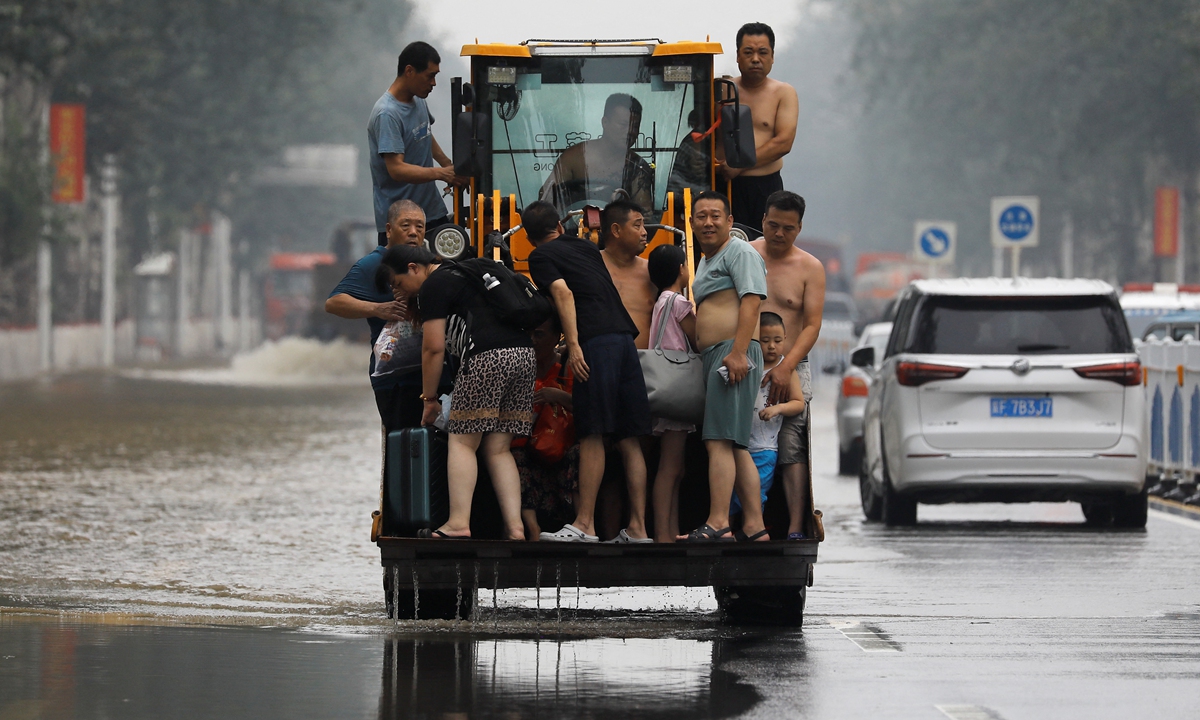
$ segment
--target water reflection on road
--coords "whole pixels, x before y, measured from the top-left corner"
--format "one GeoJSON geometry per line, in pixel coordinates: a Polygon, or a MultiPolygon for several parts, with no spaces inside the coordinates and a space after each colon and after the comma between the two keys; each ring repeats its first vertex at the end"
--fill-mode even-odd
{"type": "MultiPolygon", "coordinates": [[[[722,634],[703,639],[661,638],[500,638],[460,635],[347,636],[275,630],[62,622],[62,618],[0,615],[0,718],[120,717],[127,718],[255,717],[500,718],[550,717],[711,718],[738,716],[757,704],[759,693],[724,667],[755,639],[722,634]]],[[[797,632],[793,638],[774,638],[794,644],[802,641],[797,632]]]]}
{"type": "Polygon", "coordinates": [[[751,708],[759,697],[752,688],[721,667],[736,647],[735,640],[649,639],[600,638],[569,640],[465,640],[448,642],[396,639],[385,642],[383,688],[380,698],[380,718],[404,718],[423,714],[462,713],[464,717],[563,717],[700,718],[735,716],[751,708]]]}

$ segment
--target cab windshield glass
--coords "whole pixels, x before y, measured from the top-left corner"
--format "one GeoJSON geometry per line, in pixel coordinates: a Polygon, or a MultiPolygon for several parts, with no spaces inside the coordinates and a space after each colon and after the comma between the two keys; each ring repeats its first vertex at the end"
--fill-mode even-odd
{"type": "Polygon", "coordinates": [[[924,299],[917,311],[905,351],[915,353],[1009,355],[1117,353],[1133,352],[1124,317],[1115,300],[1105,296],[1030,298],[973,298],[932,296],[924,299]]]}
{"type": "Polygon", "coordinates": [[[710,187],[709,140],[692,141],[692,131],[704,132],[710,123],[708,69],[692,60],[654,59],[648,56],[587,57],[544,56],[523,67],[489,67],[489,73],[506,82],[486,85],[479,92],[492,106],[493,186],[517,196],[519,207],[538,199],[550,201],[563,213],[590,204],[605,205],[619,188],[648,210],[662,211],[668,190],[680,193],[685,185],[696,191],[710,187]]]}

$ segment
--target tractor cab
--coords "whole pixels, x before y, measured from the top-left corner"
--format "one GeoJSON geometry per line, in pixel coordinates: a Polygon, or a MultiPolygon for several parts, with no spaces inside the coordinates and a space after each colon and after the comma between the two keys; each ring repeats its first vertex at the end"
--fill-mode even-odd
{"type": "Polygon", "coordinates": [[[520,209],[539,199],[556,205],[570,232],[596,235],[598,214],[587,208],[601,208],[616,197],[626,197],[646,209],[650,240],[646,252],[665,242],[680,244],[694,258],[687,220],[692,194],[714,188],[716,158],[738,167],[754,165],[754,146],[748,108],[739,105],[733,83],[713,77],[713,56],[721,52],[720,43],[706,42],[530,40],[519,44],[479,44],[463,46],[462,55],[471,59],[470,78],[452,80],[453,155],[456,172],[470,179],[469,187],[453,189],[454,226],[432,233],[430,248],[450,259],[467,255],[503,256],[510,253],[515,269],[525,272],[532,247],[520,228],[520,209]]]}

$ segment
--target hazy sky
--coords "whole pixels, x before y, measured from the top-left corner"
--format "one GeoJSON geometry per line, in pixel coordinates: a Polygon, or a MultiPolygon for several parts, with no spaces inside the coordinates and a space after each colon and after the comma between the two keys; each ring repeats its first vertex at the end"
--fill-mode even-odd
{"type": "Polygon", "coordinates": [[[714,0],[696,0],[676,6],[639,0],[612,0],[587,6],[556,0],[522,0],[508,8],[493,1],[475,0],[415,0],[420,21],[442,37],[444,67],[453,68],[449,56],[457,56],[462,45],[476,42],[518,42],[531,38],[591,39],[653,37],[667,41],[711,39],[722,43],[725,55],[717,57],[717,71],[722,74],[735,72],[732,55],[737,29],[746,22],[759,21],[769,23],[777,34],[777,50],[786,51],[788,37],[802,14],[801,3],[773,3],[770,13],[754,11],[744,16],[730,11],[731,3],[714,0]]]}

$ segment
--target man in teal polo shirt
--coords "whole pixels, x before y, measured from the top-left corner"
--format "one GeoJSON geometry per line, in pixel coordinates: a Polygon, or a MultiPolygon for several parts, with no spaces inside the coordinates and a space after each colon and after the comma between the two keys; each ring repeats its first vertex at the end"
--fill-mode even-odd
{"type": "Polygon", "coordinates": [[[729,524],[729,504],[735,487],[743,509],[743,532],[746,540],[769,540],[762,518],[759,474],[748,449],[752,419],[762,376],[763,358],[757,339],[760,306],[767,293],[765,265],[761,257],[747,242],[729,237],[733,222],[728,199],[716,191],[701,192],[693,202],[691,224],[704,256],[697,269],[692,289],[697,308],[697,336],[702,353],[706,384],[706,404],[702,436],[709,454],[710,512],[706,523],[681,539],[693,542],[734,540],[729,524]]]}

